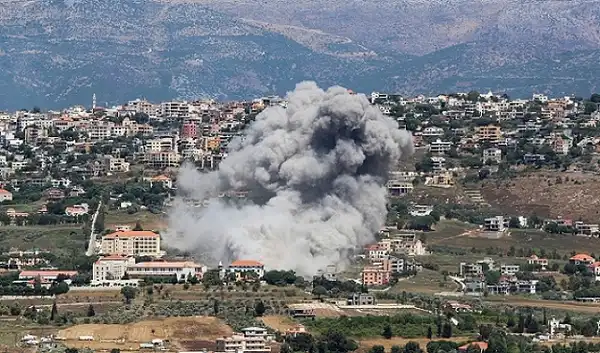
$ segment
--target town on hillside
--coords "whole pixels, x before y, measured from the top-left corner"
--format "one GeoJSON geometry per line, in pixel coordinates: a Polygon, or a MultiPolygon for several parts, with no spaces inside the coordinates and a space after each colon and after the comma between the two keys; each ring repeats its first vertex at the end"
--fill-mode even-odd
{"type": "MultiPolygon", "coordinates": [[[[410,97],[377,91],[364,96],[365,105],[375,109],[413,139],[414,153],[395,163],[381,189],[387,212],[383,226],[337,262],[324,267],[312,276],[301,276],[291,268],[276,268],[258,255],[217,262],[168,243],[169,214],[181,191],[180,167],[186,164],[201,172],[215,171],[228,156],[228,147],[266,109],[288,109],[286,98],[273,96],[244,101],[221,102],[214,100],[151,102],[140,98],[112,108],[97,106],[95,95],[88,104],[51,112],[38,107],[0,114],[0,349],[4,352],[79,352],[352,353],[475,353],[580,353],[600,350],[600,173],[600,95],[552,97],[536,93],[527,99],[513,99],[505,94],[471,92],[410,97]]],[[[247,203],[252,195],[241,187],[214,196],[234,205],[247,203]]],[[[186,195],[185,200],[201,213],[211,201],[186,195]]]]}

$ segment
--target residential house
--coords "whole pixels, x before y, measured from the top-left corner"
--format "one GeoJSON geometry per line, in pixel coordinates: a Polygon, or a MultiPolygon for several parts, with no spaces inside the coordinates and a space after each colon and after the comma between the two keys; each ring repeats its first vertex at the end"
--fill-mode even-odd
{"type": "Polygon", "coordinates": [[[520,267],[519,265],[501,264],[500,267],[500,273],[503,275],[509,276],[513,276],[520,271],[520,267]]]}
{"type": "Polygon", "coordinates": [[[153,187],[153,185],[158,184],[162,185],[164,188],[171,189],[173,188],[173,183],[172,179],[165,175],[160,175],[156,176],[147,178],[144,178],[144,180],[150,183],[150,187],[153,187]]]}
{"type": "Polygon", "coordinates": [[[536,255],[534,254],[527,259],[527,263],[530,265],[533,265],[540,266],[542,270],[545,270],[549,264],[548,259],[544,258],[540,258],[536,255]]]}
{"type": "Polygon", "coordinates": [[[12,201],[13,199],[13,194],[9,191],[4,189],[0,189],[0,202],[7,201],[12,201]]]}
{"type": "Polygon", "coordinates": [[[88,213],[89,211],[89,205],[84,203],[82,204],[76,205],[68,207],[65,208],[65,215],[73,217],[76,217],[84,215],[88,213]]]}
{"type": "Polygon", "coordinates": [[[576,254],[576,255],[572,257],[569,259],[569,263],[576,265],[580,265],[581,264],[586,265],[590,265],[596,262],[594,258],[589,255],[585,254],[576,254]]]}
{"type": "Polygon", "coordinates": [[[228,270],[229,273],[234,273],[237,279],[244,278],[246,273],[254,273],[259,278],[263,278],[265,271],[264,265],[260,262],[253,260],[236,260],[229,265],[228,270]]]}
{"type": "Polygon", "coordinates": [[[347,301],[347,305],[357,306],[358,305],[374,305],[375,303],[375,298],[372,294],[362,293],[354,293],[348,297],[347,301]]]}
{"type": "Polygon", "coordinates": [[[488,343],[482,341],[479,341],[475,342],[471,342],[466,344],[459,347],[458,348],[458,352],[462,353],[471,352],[473,351],[473,347],[478,350],[482,353],[486,351],[488,348],[488,343]]]}
{"type": "Polygon", "coordinates": [[[123,231],[111,233],[102,237],[101,246],[101,254],[108,255],[145,256],[161,257],[162,253],[160,249],[160,235],[151,231],[123,231]]]}
{"type": "Polygon", "coordinates": [[[504,218],[503,216],[495,216],[497,217],[486,218],[484,221],[484,229],[487,231],[498,232],[502,232],[506,230],[506,224],[509,220],[504,218]]]}

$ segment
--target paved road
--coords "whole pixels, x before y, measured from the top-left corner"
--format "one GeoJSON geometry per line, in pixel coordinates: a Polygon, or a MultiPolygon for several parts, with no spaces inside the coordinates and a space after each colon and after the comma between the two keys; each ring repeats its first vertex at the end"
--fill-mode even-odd
{"type": "Polygon", "coordinates": [[[99,212],[102,206],[102,201],[100,201],[98,205],[97,209],[93,216],[91,225],[90,229],[90,237],[87,250],[86,252],[86,256],[90,256],[94,255],[96,246],[95,225],[99,212]]]}

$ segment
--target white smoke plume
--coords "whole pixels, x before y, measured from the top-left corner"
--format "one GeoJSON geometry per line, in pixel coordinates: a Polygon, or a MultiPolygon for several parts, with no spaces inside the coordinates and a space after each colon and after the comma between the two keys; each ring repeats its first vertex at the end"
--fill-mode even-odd
{"type": "Polygon", "coordinates": [[[303,82],[287,95],[288,107],[272,107],[264,110],[244,132],[242,137],[234,139],[230,144],[227,157],[220,164],[218,170],[208,173],[201,173],[189,166],[182,167],[178,179],[178,197],[170,212],[169,231],[165,238],[169,245],[195,254],[200,260],[208,264],[225,263],[238,259],[249,259],[262,261],[268,269],[291,269],[304,276],[311,276],[332,263],[342,267],[346,262],[348,250],[363,246],[373,241],[375,233],[384,225],[386,213],[386,182],[389,170],[403,155],[413,153],[411,134],[397,127],[397,123],[372,106],[364,95],[352,95],[343,87],[332,87],[325,91],[312,82],[303,82]],[[230,190],[248,191],[248,198],[242,203],[233,203],[216,196],[230,190]],[[207,207],[195,207],[185,201],[183,194],[188,199],[209,200],[207,207]]]}

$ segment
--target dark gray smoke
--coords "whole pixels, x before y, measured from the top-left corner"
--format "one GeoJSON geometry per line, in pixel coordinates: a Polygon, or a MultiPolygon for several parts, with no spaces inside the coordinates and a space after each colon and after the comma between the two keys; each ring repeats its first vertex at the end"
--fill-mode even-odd
{"type": "Polygon", "coordinates": [[[178,189],[192,199],[209,200],[206,207],[194,207],[179,197],[170,213],[170,231],[166,238],[168,244],[196,254],[207,263],[227,262],[237,259],[251,259],[261,261],[270,269],[291,269],[302,275],[311,275],[331,264],[344,265],[345,251],[374,241],[374,235],[384,223],[386,214],[386,192],[385,185],[390,167],[396,164],[402,155],[413,152],[411,133],[398,129],[396,122],[383,115],[377,108],[371,106],[364,95],[351,95],[345,88],[333,87],[324,92],[314,82],[302,82],[287,97],[288,107],[271,107],[262,112],[244,133],[243,137],[233,140],[227,156],[221,163],[218,170],[207,174],[201,174],[191,167],[183,167],[178,178],[178,189]],[[249,191],[246,203],[232,204],[215,196],[231,190],[249,191]]]}

